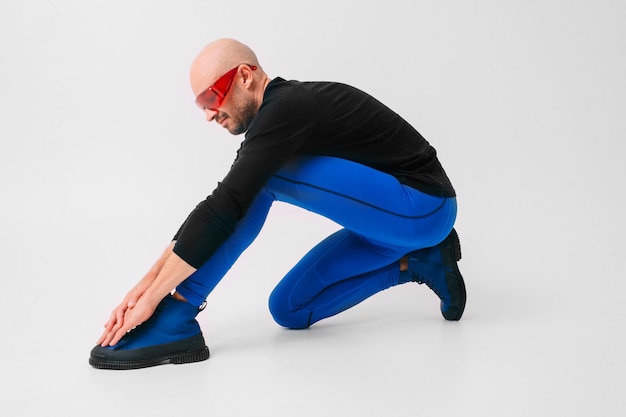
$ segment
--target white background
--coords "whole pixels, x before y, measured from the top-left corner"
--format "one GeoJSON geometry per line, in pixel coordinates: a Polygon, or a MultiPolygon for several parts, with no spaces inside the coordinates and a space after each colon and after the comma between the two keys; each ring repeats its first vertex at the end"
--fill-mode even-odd
{"type": "Polygon", "coordinates": [[[169,416],[174,415],[376,416],[459,415],[516,416],[620,416],[626,413],[624,318],[624,150],[626,103],[626,6],[619,0],[487,1],[208,1],[48,1],[6,0],[0,1],[0,250],[3,292],[0,307],[0,408],[6,416],[113,415],[169,416]],[[441,318],[436,297],[423,286],[403,286],[383,292],[351,310],[303,331],[287,331],[274,324],[267,310],[267,296],[279,279],[312,245],[337,228],[334,224],[286,205],[276,204],[260,237],[216,289],[199,319],[213,356],[207,362],[123,372],[94,370],[86,360],[110,311],[156,259],[193,206],[211,192],[230,165],[240,141],[216,125],[208,125],[194,105],[188,82],[188,65],[205,44],[218,37],[234,37],[253,47],[269,75],[293,79],[342,81],[368,91],[406,118],[436,147],[459,196],[458,228],[465,256],[460,264],[468,286],[468,307],[461,323],[448,323],[441,318]]]}

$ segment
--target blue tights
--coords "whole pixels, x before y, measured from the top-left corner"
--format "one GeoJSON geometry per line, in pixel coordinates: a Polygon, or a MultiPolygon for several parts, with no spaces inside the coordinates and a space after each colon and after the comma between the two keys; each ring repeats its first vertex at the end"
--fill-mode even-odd
{"type": "Polygon", "coordinates": [[[437,245],[450,233],[456,217],[456,199],[431,196],[402,184],[393,176],[351,161],[330,157],[313,156],[295,158],[274,175],[255,199],[244,218],[239,221],[234,233],[203,266],[178,286],[177,291],[194,305],[201,305],[239,256],[257,236],[274,201],[283,201],[322,215],[344,227],[316,245],[279,283],[270,295],[269,304],[270,310],[277,324],[291,328],[305,328],[320,320],[332,316],[357,304],[376,293],[400,283],[399,260],[409,252],[437,245]]]}

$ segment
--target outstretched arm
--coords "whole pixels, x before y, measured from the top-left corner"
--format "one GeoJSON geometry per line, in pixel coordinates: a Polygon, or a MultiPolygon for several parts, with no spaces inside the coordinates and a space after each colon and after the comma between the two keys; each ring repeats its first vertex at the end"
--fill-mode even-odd
{"type": "Polygon", "coordinates": [[[153,313],[159,302],[179,284],[196,270],[173,252],[174,242],[172,242],[153,266],[137,285],[130,290],[118,307],[115,308],[105,326],[105,330],[97,343],[103,346],[114,345],[130,330],[148,319],[153,313]]]}

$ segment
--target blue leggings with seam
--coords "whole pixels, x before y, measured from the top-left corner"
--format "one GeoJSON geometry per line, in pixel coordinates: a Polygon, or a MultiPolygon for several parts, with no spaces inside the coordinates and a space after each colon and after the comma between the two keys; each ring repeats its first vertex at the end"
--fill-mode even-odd
{"type": "Polygon", "coordinates": [[[262,227],[273,202],[280,201],[292,204],[326,217],[343,227],[317,245],[301,259],[276,286],[269,298],[269,305],[272,316],[277,323],[288,328],[300,329],[352,307],[374,294],[400,283],[400,259],[409,252],[437,245],[449,234],[454,224],[457,210],[456,199],[432,196],[402,184],[393,176],[354,162],[333,157],[311,156],[294,158],[272,177],[254,200],[245,216],[238,223],[234,232],[204,265],[179,285],[176,290],[192,304],[200,306],[242,253],[255,239],[262,227]]]}

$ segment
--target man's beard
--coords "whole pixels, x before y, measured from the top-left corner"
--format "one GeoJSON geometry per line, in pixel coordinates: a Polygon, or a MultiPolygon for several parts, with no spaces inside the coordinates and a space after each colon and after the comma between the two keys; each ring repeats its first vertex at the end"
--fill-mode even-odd
{"type": "Polygon", "coordinates": [[[243,133],[247,131],[251,122],[257,114],[257,109],[256,105],[253,101],[249,101],[242,105],[237,107],[238,118],[236,120],[231,118],[234,123],[233,127],[229,129],[229,132],[234,135],[238,135],[243,133]]]}

